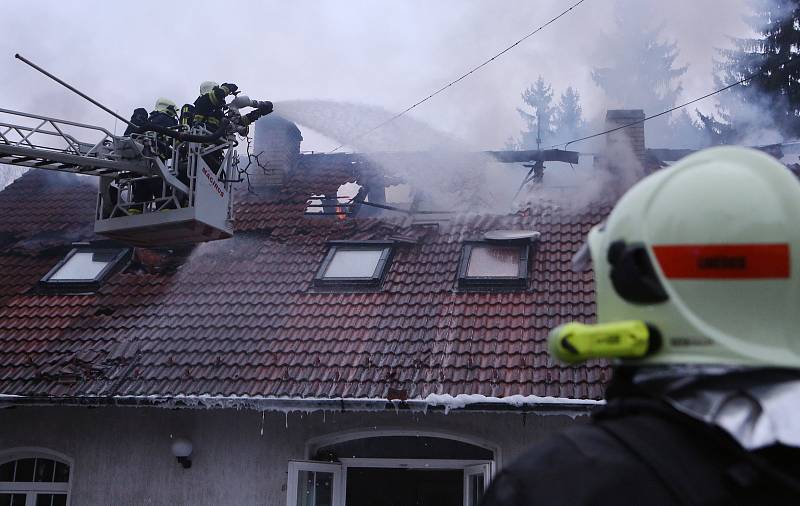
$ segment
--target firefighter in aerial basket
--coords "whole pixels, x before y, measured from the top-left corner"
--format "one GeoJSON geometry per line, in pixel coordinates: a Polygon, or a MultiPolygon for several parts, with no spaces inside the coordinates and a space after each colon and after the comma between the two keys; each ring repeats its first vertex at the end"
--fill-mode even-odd
{"type": "Polygon", "coordinates": [[[550,354],[572,364],[595,359],[611,359],[615,375],[606,392],[606,404],[592,415],[590,423],[578,424],[542,441],[497,475],[483,500],[483,506],[552,505],[800,505],[800,183],[781,163],[759,151],[733,147],[717,147],[698,152],[634,185],[619,201],[605,224],[594,227],[572,263],[579,271],[594,266],[598,324],[567,323],[550,332],[550,354]]]}
{"type": "MultiPolygon", "coordinates": [[[[200,87],[200,94],[193,105],[187,104],[181,108],[181,123],[194,127],[202,126],[210,133],[214,133],[221,126],[227,110],[226,97],[238,94],[238,86],[232,83],[226,83],[219,85],[212,81],[204,81],[200,87]]],[[[259,102],[259,107],[241,117],[239,127],[245,129],[239,134],[247,136],[247,127],[261,117],[272,112],[273,106],[269,101],[259,102]]],[[[222,150],[217,150],[205,156],[204,159],[211,169],[216,172],[221,165],[224,155],[222,150]]]]}
{"type": "MultiPolygon", "coordinates": [[[[163,190],[163,182],[160,177],[154,176],[149,178],[134,182],[133,187],[133,197],[135,202],[142,203],[129,209],[132,214],[140,214],[144,209],[145,203],[162,196],[163,190]]],[[[168,128],[178,126],[176,103],[168,98],[158,98],[154,107],[147,119],[147,124],[168,128]]],[[[164,163],[173,156],[172,139],[162,134],[158,134],[155,138],[155,153],[164,163]]]]}

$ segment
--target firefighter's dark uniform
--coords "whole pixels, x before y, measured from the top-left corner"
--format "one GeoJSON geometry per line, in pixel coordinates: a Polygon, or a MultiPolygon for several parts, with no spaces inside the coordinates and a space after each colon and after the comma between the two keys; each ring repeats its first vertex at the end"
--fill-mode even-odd
{"type": "Polygon", "coordinates": [[[192,122],[193,125],[203,124],[211,132],[216,131],[220,126],[224,117],[225,98],[228,94],[227,90],[220,87],[216,86],[210,92],[200,96],[195,101],[192,122]]]}
{"type": "Polygon", "coordinates": [[[148,115],[146,109],[142,108],[136,108],[131,116],[130,123],[127,127],[123,135],[128,136],[138,131],[138,127],[143,125],[144,123],[148,121],[148,115]]]}
{"type": "MultiPolygon", "coordinates": [[[[209,92],[198,97],[195,101],[192,110],[192,115],[191,126],[203,125],[210,132],[216,132],[222,124],[226,107],[225,98],[231,91],[224,85],[222,86],[216,86],[209,92]]],[[[218,150],[202,157],[209,167],[216,172],[222,164],[224,154],[222,150],[218,150]]],[[[185,105],[182,111],[188,108],[185,105]]]]}
{"type": "MultiPolygon", "coordinates": [[[[160,196],[162,192],[162,181],[160,177],[153,177],[148,180],[138,181],[133,184],[133,197],[136,202],[144,202],[152,200],[157,196],[160,196]]],[[[165,112],[153,110],[147,119],[148,123],[161,127],[167,128],[177,126],[178,122],[176,117],[165,112]]],[[[160,134],[156,136],[157,154],[162,160],[167,160],[172,157],[172,139],[164,135],[160,134]]]]}
{"type": "Polygon", "coordinates": [[[665,402],[625,384],[625,380],[616,380],[609,392],[607,405],[593,415],[591,422],[572,427],[539,443],[496,476],[482,502],[482,506],[580,505],[645,505],[650,506],[683,505],[800,505],[800,449],[777,445],[754,451],[747,451],[723,430],[681,413],[665,402]]]}

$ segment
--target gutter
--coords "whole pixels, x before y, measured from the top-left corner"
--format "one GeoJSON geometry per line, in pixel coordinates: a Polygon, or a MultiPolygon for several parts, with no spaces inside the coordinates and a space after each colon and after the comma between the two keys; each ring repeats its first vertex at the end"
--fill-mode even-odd
{"type": "Polygon", "coordinates": [[[0,394],[0,408],[23,406],[107,407],[112,406],[137,407],[157,407],[173,409],[249,409],[257,411],[292,412],[330,411],[343,412],[378,412],[382,411],[441,412],[447,414],[451,412],[503,412],[577,416],[588,414],[603,405],[605,401],[562,398],[527,396],[514,396],[506,398],[497,398],[462,394],[454,397],[449,395],[430,395],[424,399],[394,400],[378,398],[304,398],[248,396],[184,395],[101,396],[50,397],[44,396],[16,396],[0,394]]]}

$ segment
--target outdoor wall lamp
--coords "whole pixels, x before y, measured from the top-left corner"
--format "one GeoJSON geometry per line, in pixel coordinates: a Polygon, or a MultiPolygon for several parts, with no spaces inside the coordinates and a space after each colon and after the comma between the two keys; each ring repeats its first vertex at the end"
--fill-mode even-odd
{"type": "Polygon", "coordinates": [[[185,438],[175,438],[172,443],[171,448],[172,453],[185,470],[191,467],[192,463],[189,457],[192,453],[193,447],[191,441],[185,438]]]}

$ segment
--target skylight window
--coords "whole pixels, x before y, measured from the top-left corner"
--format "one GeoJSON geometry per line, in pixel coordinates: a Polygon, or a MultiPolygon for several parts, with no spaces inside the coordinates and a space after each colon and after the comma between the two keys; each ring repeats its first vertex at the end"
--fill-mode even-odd
{"type": "Polygon", "coordinates": [[[336,241],[330,243],[330,248],[321,265],[314,280],[315,287],[375,287],[379,286],[387,270],[392,251],[392,243],[381,241],[352,242],[346,241],[336,241]]]}
{"type": "Polygon", "coordinates": [[[82,246],[72,250],[41,280],[41,284],[47,287],[60,287],[69,289],[96,290],[102,281],[111,274],[123,258],[127,256],[128,249],[108,249],[94,248],[87,246],[82,246]]]}
{"type": "Polygon", "coordinates": [[[500,244],[475,242],[464,244],[459,269],[459,277],[458,282],[460,288],[515,288],[523,288],[527,285],[528,269],[529,243],[504,243],[500,244]]]}

